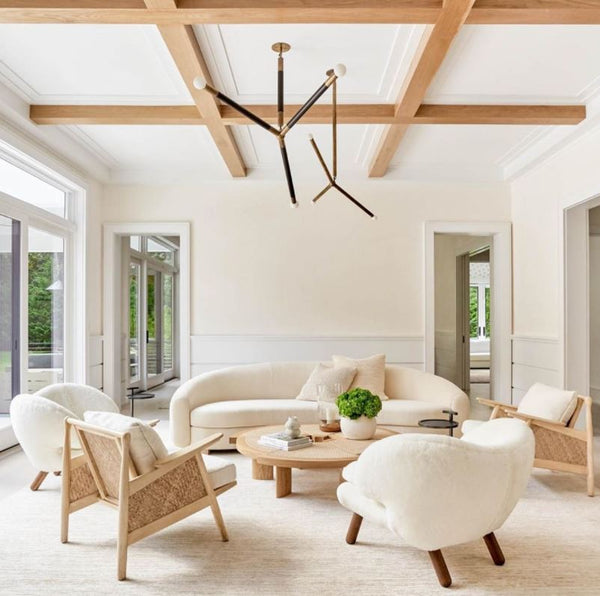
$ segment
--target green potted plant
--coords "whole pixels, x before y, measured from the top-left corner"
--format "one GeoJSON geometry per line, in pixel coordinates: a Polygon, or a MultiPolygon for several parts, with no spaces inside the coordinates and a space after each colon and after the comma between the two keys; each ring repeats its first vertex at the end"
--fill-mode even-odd
{"type": "Polygon", "coordinates": [[[376,417],[382,407],[380,398],[372,393],[368,390],[360,388],[355,388],[338,396],[336,402],[341,418],[341,430],[346,438],[358,440],[366,440],[372,438],[376,430],[376,417]]]}

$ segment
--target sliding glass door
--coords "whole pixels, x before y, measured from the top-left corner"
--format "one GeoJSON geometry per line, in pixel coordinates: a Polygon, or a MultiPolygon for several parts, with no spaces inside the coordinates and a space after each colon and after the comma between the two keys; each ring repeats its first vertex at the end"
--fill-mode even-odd
{"type": "Polygon", "coordinates": [[[20,384],[19,295],[20,233],[20,223],[10,218],[0,215],[0,365],[0,414],[8,413],[10,401],[20,390],[20,384]]]}

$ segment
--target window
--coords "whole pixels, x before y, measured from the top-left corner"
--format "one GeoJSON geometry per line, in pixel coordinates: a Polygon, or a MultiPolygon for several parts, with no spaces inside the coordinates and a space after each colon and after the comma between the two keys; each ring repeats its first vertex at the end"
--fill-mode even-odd
{"type": "Polygon", "coordinates": [[[74,187],[66,187],[58,175],[53,180],[47,169],[15,151],[9,154],[7,159],[0,153],[0,413],[8,413],[11,399],[19,392],[34,392],[50,384],[63,381],[85,381],[84,291],[83,284],[76,283],[85,263],[83,244],[74,244],[81,241],[74,218],[83,216],[82,210],[70,208],[78,190],[74,187]]]}
{"type": "Polygon", "coordinates": [[[490,286],[482,284],[470,285],[470,337],[473,339],[489,339],[490,335],[490,286]]]}

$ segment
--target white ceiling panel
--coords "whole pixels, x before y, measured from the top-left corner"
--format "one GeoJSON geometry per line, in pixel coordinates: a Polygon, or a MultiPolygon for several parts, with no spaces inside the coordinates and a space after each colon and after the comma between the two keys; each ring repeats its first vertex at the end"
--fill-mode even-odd
{"type": "Polygon", "coordinates": [[[423,27],[407,25],[216,25],[195,27],[197,37],[211,68],[216,83],[226,93],[246,103],[274,103],[276,97],[277,55],[270,49],[273,43],[283,41],[290,43],[293,49],[285,54],[285,76],[286,102],[303,103],[326,78],[325,72],[339,62],[347,65],[347,75],[337,83],[340,102],[394,101],[419,39],[423,27]]]}
{"type": "Polygon", "coordinates": [[[152,26],[60,25],[0,25],[0,76],[31,103],[144,103],[148,104],[191,103],[191,99],[156,28],[152,26]]]}
{"type": "Polygon", "coordinates": [[[116,163],[118,170],[146,170],[152,174],[159,172],[174,172],[213,171],[217,177],[221,177],[225,168],[205,127],[199,126],[81,126],[77,127],[80,138],[101,156],[116,163]]]}
{"type": "Polygon", "coordinates": [[[527,103],[533,99],[558,102],[577,99],[584,100],[599,89],[600,83],[600,26],[464,26],[428,91],[427,100],[431,102],[466,98],[474,103],[481,99],[506,98],[515,103],[527,103]]]}

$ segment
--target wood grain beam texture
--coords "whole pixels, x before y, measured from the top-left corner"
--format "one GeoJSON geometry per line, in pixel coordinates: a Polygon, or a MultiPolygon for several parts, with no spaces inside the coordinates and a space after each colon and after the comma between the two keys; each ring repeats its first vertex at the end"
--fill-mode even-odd
{"type": "MultiPolygon", "coordinates": [[[[5,0],[0,3],[0,23],[94,23],[117,24],[216,24],[239,23],[394,23],[435,24],[440,14],[443,0],[180,0],[175,7],[145,7],[143,0],[5,0]]],[[[600,24],[600,7],[597,0],[478,0],[467,18],[467,24],[600,24]]]]}
{"type": "MultiPolygon", "coordinates": [[[[192,82],[196,76],[201,76],[211,85],[212,78],[199,46],[191,25],[170,24],[157,26],[159,31],[192,98],[228,169],[233,177],[244,177],[246,173],[246,167],[236,142],[229,127],[225,125],[221,118],[219,103],[212,95],[196,89],[192,82]]],[[[176,9],[176,0],[144,0],[149,9],[176,9]]]]}
{"type": "MultiPolygon", "coordinates": [[[[413,125],[423,124],[508,125],[576,125],[586,118],[586,108],[582,105],[454,105],[422,104],[412,118],[395,117],[395,105],[387,104],[338,104],[338,124],[384,124],[403,123],[413,125]]],[[[31,105],[30,110],[30,120],[40,125],[206,125],[206,120],[193,105],[172,106],[64,105],[31,105]]],[[[331,106],[323,104],[315,104],[302,119],[302,124],[329,124],[331,120],[331,106]]],[[[220,118],[225,125],[251,125],[255,124],[228,106],[220,106],[220,118]]],[[[277,105],[251,105],[246,107],[269,123],[277,124],[277,105]]],[[[287,105],[284,117],[289,118],[299,109],[300,105],[287,105]]]]}
{"type": "MultiPolygon", "coordinates": [[[[396,117],[409,118],[414,116],[422,103],[428,88],[446,56],[451,45],[470,12],[475,0],[446,0],[440,16],[434,25],[426,27],[412,61],[396,106],[396,117]]],[[[388,125],[381,137],[369,168],[369,177],[381,177],[385,174],[397,149],[408,128],[409,124],[388,125]]]]}

